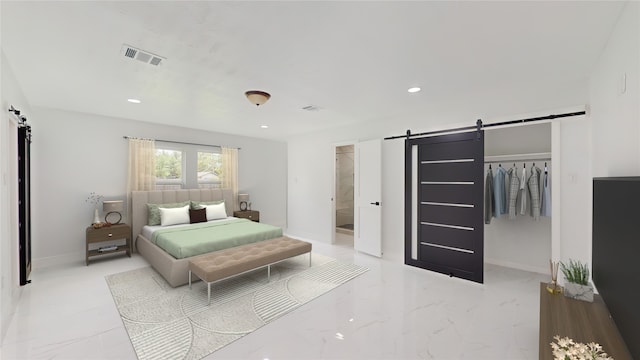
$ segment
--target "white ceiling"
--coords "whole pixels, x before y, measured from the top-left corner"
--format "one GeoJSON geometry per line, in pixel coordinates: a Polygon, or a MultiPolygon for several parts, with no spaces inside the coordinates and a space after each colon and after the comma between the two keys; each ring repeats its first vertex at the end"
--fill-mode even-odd
{"type": "Polygon", "coordinates": [[[31,105],[69,110],[279,140],[297,134],[356,123],[382,121],[401,116],[416,116],[436,102],[455,96],[470,95],[487,89],[585,82],[601,53],[625,2],[540,1],[528,2],[314,2],[302,1],[266,2],[146,1],[104,2],[14,2],[2,0],[1,5],[2,48],[31,105]],[[124,43],[167,58],[159,68],[126,58],[119,53],[124,43]],[[252,88],[272,93],[271,101],[256,109],[242,94],[252,88]],[[406,90],[412,86],[421,86],[422,92],[410,95],[406,90]],[[313,113],[300,109],[310,104],[321,108],[313,113]],[[126,98],[139,98],[142,104],[129,104],[126,98]],[[266,123],[270,129],[259,128],[266,123]]]}

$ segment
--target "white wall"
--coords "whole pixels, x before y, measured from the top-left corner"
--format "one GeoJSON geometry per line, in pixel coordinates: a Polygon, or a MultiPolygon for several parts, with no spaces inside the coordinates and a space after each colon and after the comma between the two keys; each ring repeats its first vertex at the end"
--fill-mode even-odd
{"type": "Polygon", "coordinates": [[[592,159],[593,173],[594,177],[640,175],[640,2],[628,2],[595,68],[589,83],[592,126],[592,159]],[[626,91],[622,92],[622,81],[626,73],[626,91]]]}
{"type": "Polygon", "coordinates": [[[28,117],[30,124],[33,117],[29,104],[24,96],[11,68],[5,57],[3,50],[0,57],[1,86],[0,99],[1,108],[0,115],[0,277],[0,344],[4,337],[23,287],[19,287],[18,252],[17,199],[18,190],[17,179],[17,128],[15,123],[11,121],[12,116],[7,110],[12,105],[28,117]]]}
{"type": "Polygon", "coordinates": [[[592,174],[589,149],[590,145],[590,119],[583,116],[558,120],[560,133],[559,166],[554,169],[560,170],[560,183],[552,184],[552,192],[560,189],[560,213],[554,213],[553,219],[560,222],[560,242],[558,258],[555,260],[560,260],[566,263],[570,259],[590,263],[591,233],[591,194],[592,174]]]}
{"type": "MultiPolygon", "coordinates": [[[[640,3],[628,1],[595,68],[590,79],[589,86],[591,128],[591,164],[593,177],[622,176],[640,176],[640,3]]],[[[586,247],[576,247],[578,251],[586,252],[586,260],[591,263],[592,251],[591,231],[589,231],[586,247]]],[[[587,206],[589,210],[588,225],[591,230],[592,182],[590,182],[587,206]]]]}
{"type": "Polygon", "coordinates": [[[239,147],[239,190],[251,195],[252,209],[260,211],[261,222],[286,227],[287,143],[231,135],[108,117],[50,109],[34,108],[34,140],[32,146],[33,156],[32,167],[35,175],[33,181],[33,265],[37,268],[59,263],[84,261],[85,229],[93,221],[92,205],[84,202],[91,191],[101,194],[107,199],[126,199],[128,143],[122,136],[129,136],[239,147]]]}

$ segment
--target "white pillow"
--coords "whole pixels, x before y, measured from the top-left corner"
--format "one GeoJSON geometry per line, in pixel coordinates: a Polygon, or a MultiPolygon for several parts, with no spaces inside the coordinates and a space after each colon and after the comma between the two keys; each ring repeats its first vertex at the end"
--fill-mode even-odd
{"type": "Polygon", "coordinates": [[[160,214],[161,226],[175,225],[178,224],[190,223],[189,210],[189,205],[185,206],[176,208],[159,208],[160,214]]]}
{"type": "Polygon", "coordinates": [[[207,222],[208,221],[209,221],[217,219],[222,219],[227,218],[226,210],[224,202],[223,202],[219,204],[209,205],[203,205],[206,209],[207,222]]]}

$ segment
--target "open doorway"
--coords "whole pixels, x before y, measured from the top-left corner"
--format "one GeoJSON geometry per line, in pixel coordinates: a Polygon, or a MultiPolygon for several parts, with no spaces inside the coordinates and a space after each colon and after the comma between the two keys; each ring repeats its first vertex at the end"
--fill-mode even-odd
{"type": "Polygon", "coordinates": [[[354,241],[354,144],[349,145],[337,146],[335,148],[335,211],[334,215],[335,225],[335,244],[343,246],[353,247],[354,241]]]}

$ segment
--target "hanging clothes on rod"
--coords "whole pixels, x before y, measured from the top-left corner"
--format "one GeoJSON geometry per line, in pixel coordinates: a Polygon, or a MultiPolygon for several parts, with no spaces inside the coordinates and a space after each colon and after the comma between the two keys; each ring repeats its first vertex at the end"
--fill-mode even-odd
{"type": "Polygon", "coordinates": [[[550,177],[548,171],[547,164],[545,161],[544,174],[542,175],[541,186],[542,189],[541,194],[541,216],[547,217],[551,217],[552,213],[551,206],[551,190],[550,177]]]}
{"type": "Polygon", "coordinates": [[[494,218],[494,198],[493,191],[494,187],[493,182],[493,178],[491,166],[490,165],[486,175],[485,186],[485,201],[484,212],[485,224],[490,224],[492,216],[494,218]]]}
{"type": "MultiPolygon", "coordinates": [[[[518,216],[529,215],[537,221],[542,216],[551,216],[550,176],[547,162],[544,163],[544,171],[537,166],[535,162],[530,163],[530,171],[527,171],[527,160],[550,160],[549,156],[545,157],[543,153],[537,153],[525,159],[520,153],[513,156],[522,162],[522,169],[515,161],[512,168],[503,168],[499,160],[490,159],[501,156],[490,156],[485,158],[485,163],[489,164],[487,175],[487,184],[491,181],[494,188],[490,191],[485,186],[485,206],[486,214],[490,213],[497,218],[508,214],[509,219],[514,219],[518,216]],[[498,167],[494,170],[490,164],[498,162],[498,167]],[[489,170],[493,175],[493,179],[489,181],[489,170]],[[493,195],[493,201],[489,201],[489,195],[493,195]]],[[[491,220],[486,218],[484,223],[489,224],[491,220]]]]}
{"type": "Polygon", "coordinates": [[[507,173],[505,169],[499,163],[499,167],[496,169],[493,182],[494,186],[493,195],[494,193],[494,217],[498,218],[508,213],[508,203],[507,198],[508,190],[508,182],[506,181],[507,173]]]}
{"type": "Polygon", "coordinates": [[[508,198],[508,213],[510,219],[515,219],[516,215],[516,204],[520,187],[520,181],[517,172],[518,170],[514,162],[514,167],[508,170],[509,187],[508,198]]]}
{"type": "Polygon", "coordinates": [[[529,189],[529,193],[531,202],[531,215],[536,221],[540,219],[541,199],[541,194],[542,190],[540,184],[541,184],[540,179],[541,170],[535,166],[535,162],[531,168],[531,174],[528,179],[527,184],[529,189]]]}
{"type": "Polygon", "coordinates": [[[526,164],[527,163],[523,164],[522,175],[520,181],[520,186],[518,194],[519,204],[519,215],[525,215],[527,211],[527,197],[528,199],[527,190],[527,180],[528,180],[526,172],[526,164]]]}

